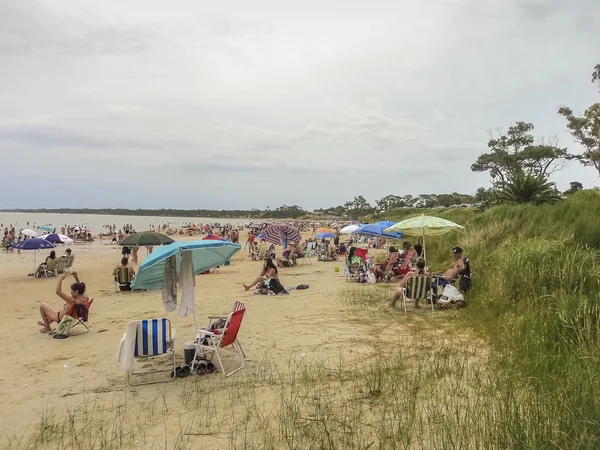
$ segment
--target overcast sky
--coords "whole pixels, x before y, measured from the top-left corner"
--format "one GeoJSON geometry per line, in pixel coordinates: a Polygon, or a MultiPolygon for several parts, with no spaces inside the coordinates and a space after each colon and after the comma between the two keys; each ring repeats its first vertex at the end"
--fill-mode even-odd
{"type": "MultiPolygon", "coordinates": [[[[577,151],[556,108],[564,104],[579,112],[600,99],[597,88],[589,82],[594,65],[600,62],[600,0],[556,0],[298,1],[102,0],[1,0],[0,5],[0,153],[2,161],[0,208],[73,207],[273,208],[285,204],[297,204],[309,209],[337,205],[361,193],[371,202],[388,194],[471,192],[488,184],[488,176],[470,172],[471,163],[487,149],[488,131],[521,120],[535,123],[537,136],[557,133],[561,144],[577,151]]],[[[596,170],[573,163],[552,179],[563,189],[574,179],[589,187],[600,184],[596,170]]]]}

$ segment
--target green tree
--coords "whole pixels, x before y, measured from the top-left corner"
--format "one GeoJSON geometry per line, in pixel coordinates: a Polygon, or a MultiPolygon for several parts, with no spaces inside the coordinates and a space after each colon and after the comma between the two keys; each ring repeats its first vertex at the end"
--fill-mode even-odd
{"type": "Polygon", "coordinates": [[[479,172],[488,171],[493,178],[499,178],[501,185],[507,183],[518,173],[522,171],[531,175],[539,175],[545,177],[562,168],[561,160],[567,160],[572,158],[565,148],[558,147],[556,138],[550,139],[548,143],[544,141],[534,146],[533,124],[520,121],[510,127],[505,134],[499,129],[497,138],[492,135],[488,143],[489,153],[481,154],[472,166],[470,170],[479,172]]]}
{"type": "Polygon", "coordinates": [[[539,205],[545,203],[552,203],[560,200],[560,195],[556,188],[554,183],[549,182],[547,178],[541,175],[532,175],[521,171],[512,177],[510,181],[503,186],[496,194],[496,199],[501,202],[512,203],[533,203],[539,205]]]}
{"type": "Polygon", "coordinates": [[[493,190],[490,188],[485,188],[481,187],[477,189],[474,199],[475,202],[482,203],[486,205],[488,205],[492,202],[493,196],[493,190]]]}
{"type": "MultiPolygon", "coordinates": [[[[581,145],[584,150],[582,154],[575,156],[584,166],[594,166],[600,176],[600,103],[596,103],[587,108],[582,116],[576,116],[570,108],[566,107],[559,108],[558,113],[566,118],[568,128],[575,141],[581,145]]],[[[600,64],[597,64],[592,74],[592,82],[596,83],[600,86],[600,64]]]]}
{"type": "Polygon", "coordinates": [[[564,194],[567,195],[572,194],[578,191],[583,189],[583,184],[577,181],[572,181],[574,182],[570,182],[570,186],[568,190],[564,191],[564,194]]]}
{"type": "Polygon", "coordinates": [[[402,208],[400,207],[407,206],[402,197],[395,195],[387,195],[381,199],[376,201],[377,209],[381,211],[387,211],[391,209],[402,208]]]}
{"type": "Polygon", "coordinates": [[[353,200],[345,203],[344,206],[347,212],[354,218],[358,218],[365,215],[373,213],[375,210],[363,196],[359,195],[360,196],[355,196],[353,200]]]}

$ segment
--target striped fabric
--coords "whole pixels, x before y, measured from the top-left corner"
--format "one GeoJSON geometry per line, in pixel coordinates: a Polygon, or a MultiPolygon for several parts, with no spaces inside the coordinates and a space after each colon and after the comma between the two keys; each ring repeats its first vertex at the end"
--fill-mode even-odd
{"type": "Polygon", "coordinates": [[[117,282],[120,284],[126,284],[130,282],[130,270],[132,270],[128,267],[119,267],[117,273],[117,282]]]}
{"type": "Polygon", "coordinates": [[[431,282],[429,277],[424,275],[419,275],[421,276],[410,277],[407,282],[406,297],[412,299],[423,299],[427,298],[429,291],[431,287],[431,282]]]}
{"type": "Polygon", "coordinates": [[[157,319],[141,320],[138,325],[135,344],[134,356],[152,356],[166,353],[168,349],[168,340],[167,319],[165,318],[157,319]]]}
{"type": "Polygon", "coordinates": [[[233,312],[240,310],[245,309],[245,304],[243,302],[237,301],[236,301],[234,305],[233,312]]]}

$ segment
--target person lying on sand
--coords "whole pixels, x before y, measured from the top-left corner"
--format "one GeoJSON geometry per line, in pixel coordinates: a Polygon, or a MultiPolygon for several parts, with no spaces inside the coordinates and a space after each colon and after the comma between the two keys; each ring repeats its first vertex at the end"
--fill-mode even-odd
{"type": "Polygon", "coordinates": [[[263,268],[261,271],[260,276],[248,284],[243,284],[246,291],[250,290],[258,284],[264,281],[269,278],[278,278],[278,271],[276,266],[273,262],[271,258],[268,258],[264,260],[263,268]]]}
{"type": "Polygon", "coordinates": [[[52,331],[50,325],[52,322],[60,323],[64,316],[70,313],[73,307],[78,304],[84,304],[89,301],[89,297],[84,295],[86,287],[84,283],[80,281],[76,272],[71,272],[76,282],[72,284],[70,294],[64,293],[62,290],[62,282],[70,274],[63,274],[59,276],[56,288],[56,294],[66,302],[62,309],[57,311],[50,305],[44,302],[40,304],[40,313],[43,320],[37,323],[44,328],[39,331],[42,333],[48,333],[52,331]]]}

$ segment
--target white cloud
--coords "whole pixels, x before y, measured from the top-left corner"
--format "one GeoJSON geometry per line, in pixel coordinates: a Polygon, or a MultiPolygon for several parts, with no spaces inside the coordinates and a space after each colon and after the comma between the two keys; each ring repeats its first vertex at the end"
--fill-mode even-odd
{"type": "MultiPolygon", "coordinates": [[[[311,1],[294,4],[266,1],[207,4],[183,0],[178,8],[157,0],[136,0],[124,3],[66,0],[59,2],[21,0],[0,3],[0,151],[12,166],[27,160],[28,170],[8,173],[0,183],[0,188],[14,190],[5,207],[37,206],[23,185],[45,186],[54,179],[70,177],[78,187],[69,197],[57,197],[52,206],[113,206],[118,185],[126,186],[128,196],[119,196],[119,206],[250,207],[296,203],[310,208],[338,204],[360,193],[372,200],[388,193],[473,192],[487,181],[485,175],[470,173],[470,165],[486,148],[487,130],[522,120],[533,122],[540,136],[558,132],[562,145],[572,145],[563,119],[556,114],[557,105],[565,104],[580,112],[599,97],[589,80],[591,70],[598,61],[596,44],[600,39],[600,4],[594,0],[485,0],[434,0],[423,5],[413,2],[321,2],[311,1]],[[42,158],[60,158],[60,164],[46,164],[42,158]]],[[[576,178],[588,186],[598,183],[594,170],[572,163],[555,178],[563,187],[576,178]]]]}

